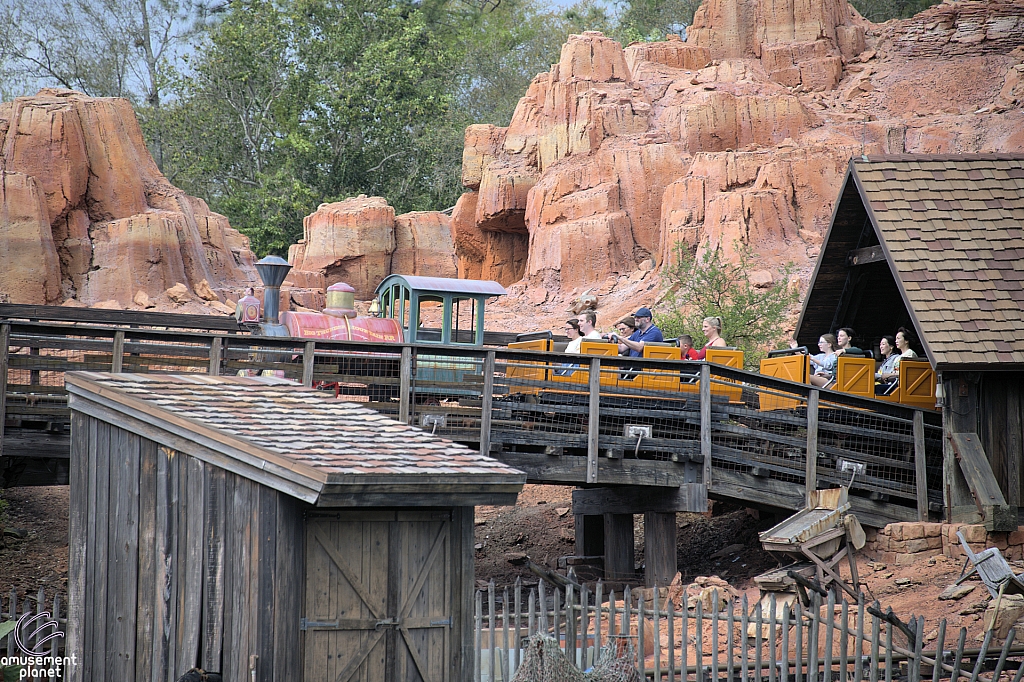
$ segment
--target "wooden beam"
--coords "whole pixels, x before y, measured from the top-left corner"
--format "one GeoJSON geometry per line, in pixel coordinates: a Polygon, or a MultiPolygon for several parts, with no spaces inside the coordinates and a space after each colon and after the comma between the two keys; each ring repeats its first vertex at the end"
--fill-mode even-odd
{"type": "MultiPolygon", "coordinates": [[[[951,439],[944,436],[942,440],[943,452],[943,493],[945,521],[951,522],[977,523],[981,521],[980,513],[976,508],[969,487],[957,462],[951,439]],[[964,515],[964,510],[968,511],[968,516],[964,515]]],[[[944,392],[944,406],[942,411],[944,435],[954,432],[968,432],[976,430],[976,392],[973,396],[971,388],[977,389],[976,383],[969,382],[961,372],[948,372],[943,376],[944,392]]]]}
{"type": "Polygon", "coordinates": [[[633,516],[629,514],[604,514],[605,559],[604,564],[604,576],[606,580],[620,581],[633,579],[635,574],[634,559],[634,531],[633,516]]]}
{"type": "Polygon", "coordinates": [[[1011,531],[1017,529],[1017,509],[1007,505],[993,473],[980,439],[977,433],[953,433],[948,434],[961,469],[980,512],[984,518],[984,525],[988,531],[1011,531]]]}
{"type": "Polygon", "coordinates": [[[884,261],[886,260],[884,252],[881,245],[877,245],[869,247],[850,250],[847,255],[847,266],[849,267],[884,261]]]}
{"type": "Polygon", "coordinates": [[[589,383],[589,398],[587,466],[586,483],[596,483],[598,479],[598,458],[600,415],[600,357],[595,357],[590,360],[589,383]]]}
{"type": "Polygon", "coordinates": [[[677,535],[676,514],[672,512],[645,512],[644,541],[645,585],[649,587],[661,587],[670,585],[677,571],[677,535]]]}
{"type": "Polygon", "coordinates": [[[817,488],[817,478],[816,465],[818,453],[818,413],[819,391],[815,389],[809,392],[807,403],[807,424],[805,474],[805,487],[806,503],[810,504],[811,493],[817,488]]]}
{"type": "Polygon", "coordinates": [[[490,455],[490,437],[493,397],[493,388],[495,365],[495,351],[488,351],[484,359],[482,370],[483,374],[483,384],[481,400],[481,416],[479,452],[484,455],[490,455]]]}
{"type": "Polygon", "coordinates": [[[917,498],[918,520],[924,522],[928,521],[929,516],[928,503],[927,475],[924,424],[924,416],[922,411],[915,411],[913,419],[914,452],[915,456],[915,483],[917,498]]]}
{"type": "Polygon", "coordinates": [[[603,556],[605,552],[603,515],[594,515],[574,514],[575,551],[578,556],[603,556]]]}
{"type": "Polygon", "coordinates": [[[10,323],[4,322],[0,324],[0,457],[4,456],[3,445],[6,417],[6,400],[8,365],[8,358],[10,335],[10,323]]]}
{"type": "Polygon", "coordinates": [[[208,373],[211,376],[220,376],[221,370],[222,348],[223,350],[224,337],[216,336],[211,339],[210,346],[210,355],[208,373]]]}
{"type": "Polygon", "coordinates": [[[302,359],[302,385],[308,388],[312,387],[313,381],[313,374],[315,355],[315,341],[307,341],[304,345],[304,349],[302,359]]]}
{"type": "Polygon", "coordinates": [[[111,368],[111,373],[122,373],[125,333],[122,329],[115,332],[113,340],[113,348],[111,368]]]}
{"type": "Polygon", "coordinates": [[[588,515],[608,513],[623,514],[636,514],[650,512],[674,513],[679,512],[707,512],[707,499],[706,490],[702,484],[690,483],[675,488],[634,486],[610,487],[573,490],[572,496],[573,512],[578,515],[588,515]]]}
{"type": "Polygon", "coordinates": [[[1022,470],[1024,472],[1024,437],[1021,413],[1021,392],[1019,384],[1012,382],[1007,382],[1006,408],[1007,414],[1006,426],[1007,434],[1006,444],[1007,448],[1007,503],[1013,507],[1021,507],[1021,498],[1020,491],[1022,470]]]}
{"type": "Polygon", "coordinates": [[[699,387],[700,403],[700,438],[701,454],[703,459],[702,482],[707,490],[712,489],[712,474],[711,405],[712,401],[711,394],[710,365],[705,363],[701,366],[699,387]]]}
{"type": "Polygon", "coordinates": [[[412,349],[408,346],[404,346],[401,351],[400,370],[400,388],[398,421],[402,423],[408,424],[410,419],[410,401],[411,379],[411,357],[412,349]]]}
{"type": "Polygon", "coordinates": [[[60,306],[52,306],[13,304],[0,304],[0,318],[105,324],[211,330],[239,332],[239,325],[233,316],[215,316],[169,313],[106,310],[90,308],[71,308],[60,306]]]}
{"type": "MultiPolygon", "coordinates": [[[[587,458],[573,455],[554,457],[538,454],[501,451],[491,454],[494,458],[527,474],[527,482],[538,483],[579,485],[586,482],[587,458]]],[[[648,460],[600,458],[600,479],[602,483],[612,485],[633,485],[678,487],[686,483],[685,468],[677,463],[648,460]]]]}

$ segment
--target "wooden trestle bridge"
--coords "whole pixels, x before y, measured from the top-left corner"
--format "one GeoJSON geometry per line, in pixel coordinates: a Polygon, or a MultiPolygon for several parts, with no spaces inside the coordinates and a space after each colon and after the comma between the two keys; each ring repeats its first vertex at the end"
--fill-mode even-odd
{"type": "MultiPolygon", "coordinates": [[[[618,486],[641,486],[648,504],[681,510],[706,510],[707,497],[783,509],[800,509],[808,489],[850,483],[841,461],[864,463],[851,488],[852,509],[866,525],[921,519],[942,511],[942,428],[938,412],[855,397],[710,363],[563,355],[501,348],[326,342],[249,335],[228,318],[46,308],[0,305],[0,430],[0,484],[5,486],[67,483],[70,419],[63,374],[70,371],[225,374],[270,372],[362,402],[395,418],[474,447],[526,472],[530,481],[611,490],[618,486]]],[[[580,497],[578,513],[600,507],[601,489],[580,497]]],[[[508,340],[489,334],[489,344],[508,340]]]]}

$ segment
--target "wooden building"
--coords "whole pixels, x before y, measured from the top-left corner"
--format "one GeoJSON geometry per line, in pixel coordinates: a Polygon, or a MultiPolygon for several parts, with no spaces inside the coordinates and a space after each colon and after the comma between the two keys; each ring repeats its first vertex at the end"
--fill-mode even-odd
{"type": "Polygon", "coordinates": [[[944,441],[943,485],[946,519],[979,522],[1002,529],[1017,528],[1017,511],[1024,499],[1024,448],[1022,391],[1024,386],[1024,155],[979,154],[954,156],[912,155],[854,158],[850,164],[797,327],[797,341],[813,348],[821,334],[850,326],[859,333],[858,346],[876,348],[882,334],[894,335],[900,325],[916,332],[916,353],[927,359],[938,376],[936,398],[943,411],[944,441]]]}
{"type": "Polygon", "coordinates": [[[157,376],[69,372],[66,379],[72,411],[72,431],[68,647],[80,663],[71,669],[72,680],[173,681],[194,666],[223,674],[225,681],[469,680],[472,674],[473,508],[476,504],[514,504],[526,475],[496,461],[360,406],[276,380],[213,377],[204,375],[157,376]]]}

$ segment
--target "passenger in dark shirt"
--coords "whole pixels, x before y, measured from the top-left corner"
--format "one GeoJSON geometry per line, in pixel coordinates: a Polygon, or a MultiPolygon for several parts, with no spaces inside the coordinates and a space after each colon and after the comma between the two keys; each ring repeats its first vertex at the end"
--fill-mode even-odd
{"type": "Polygon", "coordinates": [[[642,306],[633,316],[637,326],[636,331],[626,340],[614,334],[612,340],[618,342],[620,353],[625,354],[627,350],[630,357],[641,357],[646,342],[663,342],[664,338],[660,329],[653,324],[653,318],[650,309],[642,306]]]}
{"type": "Polygon", "coordinates": [[[864,351],[858,347],[852,345],[852,341],[856,338],[856,334],[852,328],[841,328],[836,332],[837,346],[835,352],[838,357],[848,353],[851,355],[864,355],[864,351]]]}

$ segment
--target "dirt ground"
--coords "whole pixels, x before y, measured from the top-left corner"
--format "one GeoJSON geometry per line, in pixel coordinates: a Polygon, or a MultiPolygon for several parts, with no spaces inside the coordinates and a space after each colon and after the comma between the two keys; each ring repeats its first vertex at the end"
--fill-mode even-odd
{"type": "MultiPolygon", "coordinates": [[[[558,558],[574,554],[574,521],[571,511],[571,487],[526,485],[516,507],[479,507],[476,516],[476,579],[482,587],[492,578],[498,586],[511,585],[518,577],[527,585],[536,584],[538,577],[528,569],[526,558],[544,567],[564,573],[558,558]]],[[[67,486],[7,489],[1,495],[8,503],[7,528],[17,530],[20,537],[5,536],[5,546],[0,547],[0,591],[5,608],[12,588],[22,597],[43,587],[49,596],[56,588],[66,600],[68,557],[68,490],[67,486]]],[[[724,579],[754,602],[759,594],[751,578],[777,565],[775,558],[760,548],[756,533],[771,526],[777,519],[753,510],[716,505],[712,515],[678,514],[678,563],[684,585],[698,576],[714,575],[724,579]]],[[[961,626],[968,628],[969,641],[980,640],[982,615],[989,596],[978,581],[967,581],[975,590],[958,601],[938,601],[937,596],[960,575],[961,563],[941,556],[919,561],[909,566],[886,565],[862,556],[857,561],[868,600],[877,600],[905,619],[923,614],[928,624],[947,617],[949,631],[956,632],[961,626]]],[[[642,580],[643,544],[642,515],[637,517],[635,565],[642,580]]],[[[1016,573],[1024,572],[1024,563],[1011,563],[1016,573]]],[[[925,639],[935,639],[930,630],[925,639]]]]}

